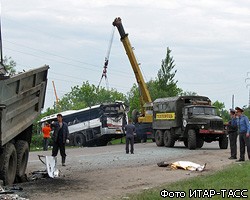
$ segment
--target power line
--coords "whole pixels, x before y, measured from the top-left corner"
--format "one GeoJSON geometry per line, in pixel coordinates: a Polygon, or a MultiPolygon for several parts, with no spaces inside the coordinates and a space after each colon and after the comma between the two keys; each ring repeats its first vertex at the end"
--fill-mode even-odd
{"type": "MultiPolygon", "coordinates": [[[[10,49],[12,48],[5,47],[5,49],[27,55],[31,56],[44,60],[48,60],[60,63],[65,64],[69,66],[71,66],[82,69],[82,70],[85,69],[92,71],[98,71],[98,72],[100,71],[100,67],[95,66],[97,65],[89,64],[88,62],[88,64],[84,62],[71,59],[72,61],[79,62],[83,64],[93,66],[97,68],[95,69],[91,68],[77,65],[70,63],[62,61],[57,60],[50,58],[36,55],[31,53],[21,51],[14,49],[10,49]]],[[[115,75],[115,73],[119,74],[119,73],[123,75],[121,76],[125,76],[132,79],[133,78],[132,75],[129,75],[124,72],[117,70],[112,69],[112,72],[113,70],[115,75]]],[[[56,55],[58,56],[56,57],[60,57],[66,59],[68,58],[65,57],[56,55]]]]}
{"type": "MultiPolygon", "coordinates": [[[[70,76],[62,74],[54,73],[54,74],[63,75],[61,76],[71,77],[75,79],[81,80],[82,81],[81,83],[77,81],[68,80],[64,79],[54,78],[56,77],[50,77],[50,79],[55,80],[57,80],[70,83],[82,84],[84,80],[85,81],[89,81],[98,83],[98,81],[88,80],[90,79],[86,80],[82,79],[72,76],[70,76]]],[[[111,84],[112,88],[128,89],[128,90],[132,88],[122,86],[120,85],[115,84],[111,84]]],[[[51,73],[53,74],[53,72],[49,72],[51,73]]]]}

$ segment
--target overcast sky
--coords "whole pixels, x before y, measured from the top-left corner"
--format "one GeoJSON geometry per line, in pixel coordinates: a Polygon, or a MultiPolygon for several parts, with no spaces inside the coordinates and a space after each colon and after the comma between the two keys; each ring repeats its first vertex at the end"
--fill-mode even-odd
{"type": "MultiPolygon", "coordinates": [[[[112,22],[117,17],[121,17],[125,30],[129,35],[130,42],[135,49],[135,54],[140,64],[146,82],[156,77],[161,64],[161,60],[165,58],[167,46],[171,49],[175,61],[177,72],[175,79],[179,81],[177,85],[185,91],[192,91],[209,97],[213,102],[217,100],[224,103],[228,110],[232,105],[232,95],[235,94],[235,106],[241,106],[248,105],[249,99],[249,90],[246,86],[250,83],[250,79],[245,80],[250,71],[250,1],[246,0],[146,0],[141,1],[133,0],[55,0],[24,0],[20,1],[8,0],[1,1],[1,7],[3,50],[3,54],[12,57],[17,63],[17,70],[19,71],[42,66],[46,63],[50,66],[45,108],[52,106],[55,100],[52,81],[54,81],[59,98],[71,90],[71,86],[82,85],[82,81],[87,81],[98,86],[113,27],[112,22]]],[[[108,70],[108,76],[109,86],[126,94],[136,81],[131,67],[120,39],[119,33],[116,29],[110,56],[108,70]]],[[[101,86],[105,86],[104,80],[101,86]]]]}

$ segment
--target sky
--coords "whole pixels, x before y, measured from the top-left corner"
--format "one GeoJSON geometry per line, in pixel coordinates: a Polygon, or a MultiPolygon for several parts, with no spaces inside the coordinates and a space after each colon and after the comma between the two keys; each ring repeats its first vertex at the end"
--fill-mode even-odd
{"type": "MultiPolygon", "coordinates": [[[[21,71],[42,66],[46,64],[50,66],[48,77],[48,82],[45,103],[45,108],[52,107],[56,99],[53,88],[52,81],[54,81],[59,100],[76,85],[81,86],[86,81],[97,86],[100,80],[113,28],[112,23],[116,17],[121,17],[124,28],[127,33],[137,59],[140,64],[145,81],[155,78],[161,65],[161,61],[165,58],[167,47],[172,50],[171,54],[175,60],[175,64],[177,85],[185,91],[195,92],[200,95],[208,96],[213,101],[224,102],[226,109],[232,108],[232,98],[234,94],[234,106],[242,107],[249,104],[250,78],[250,0],[160,0],[156,1],[148,0],[139,1],[135,0],[80,0],[24,0],[20,1],[8,0],[1,0],[1,14],[3,49],[3,55],[10,57],[17,63],[16,71],[21,71]]],[[[109,87],[126,94],[136,81],[130,64],[120,39],[119,32],[115,29],[114,37],[111,49],[107,74],[109,87]]],[[[106,86],[105,81],[100,84],[106,86]]]]}

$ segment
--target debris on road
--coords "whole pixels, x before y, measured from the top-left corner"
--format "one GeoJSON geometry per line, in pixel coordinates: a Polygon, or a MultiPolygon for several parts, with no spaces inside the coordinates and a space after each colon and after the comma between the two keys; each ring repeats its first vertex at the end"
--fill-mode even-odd
{"type": "Polygon", "coordinates": [[[28,178],[29,181],[40,180],[38,179],[48,178],[49,177],[47,171],[48,170],[43,170],[45,171],[35,171],[30,174],[33,174],[29,177],[28,178]]]}
{"type": "Polygon", "coordinates": [[[203,165],[198,164],[193,162],[187,161],[179,161],[172,163],[168,163],[164,161],[156,164],[160,167],[166,167],[170,166],[171,169],[182,169],[192,171],[203,171],[205,169],[206,165],[206,163],[203,165]]]}
{"type": "Polygon", "coordinates": [[[24,189],[20,187],[18,187],[14,185],[13,187],[9,188],[4,188],[0,186],[0,199],[3,200],[1,199],[6,200],[28,200],[28,199],[21,197],[17,194],[14,194],[14,191],[21,191],[24,189]]]}

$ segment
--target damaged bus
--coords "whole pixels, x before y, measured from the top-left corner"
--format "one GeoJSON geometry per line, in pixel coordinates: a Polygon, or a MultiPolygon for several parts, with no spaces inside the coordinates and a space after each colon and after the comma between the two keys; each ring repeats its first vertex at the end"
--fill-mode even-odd
{"type": "MultiPolygon", "coordinates": [[[[79,110],[70,110],[61,112],[63,119],[68,125],[70,137],[70,144],[76,146],[106,146],[109,141],[120,138],[124,136],[124,132],[123,128],[127,121],[128,106],[126,106],[124,102],[118,101],[112,103],[105,103],[86,108],[79,110]]],[[[51,123],[57,120],[57,114],[52,114],[54,115],[47,116],[41,119],[40,122],[41,126],[44,126],[45,122],[51,123]]]]}

